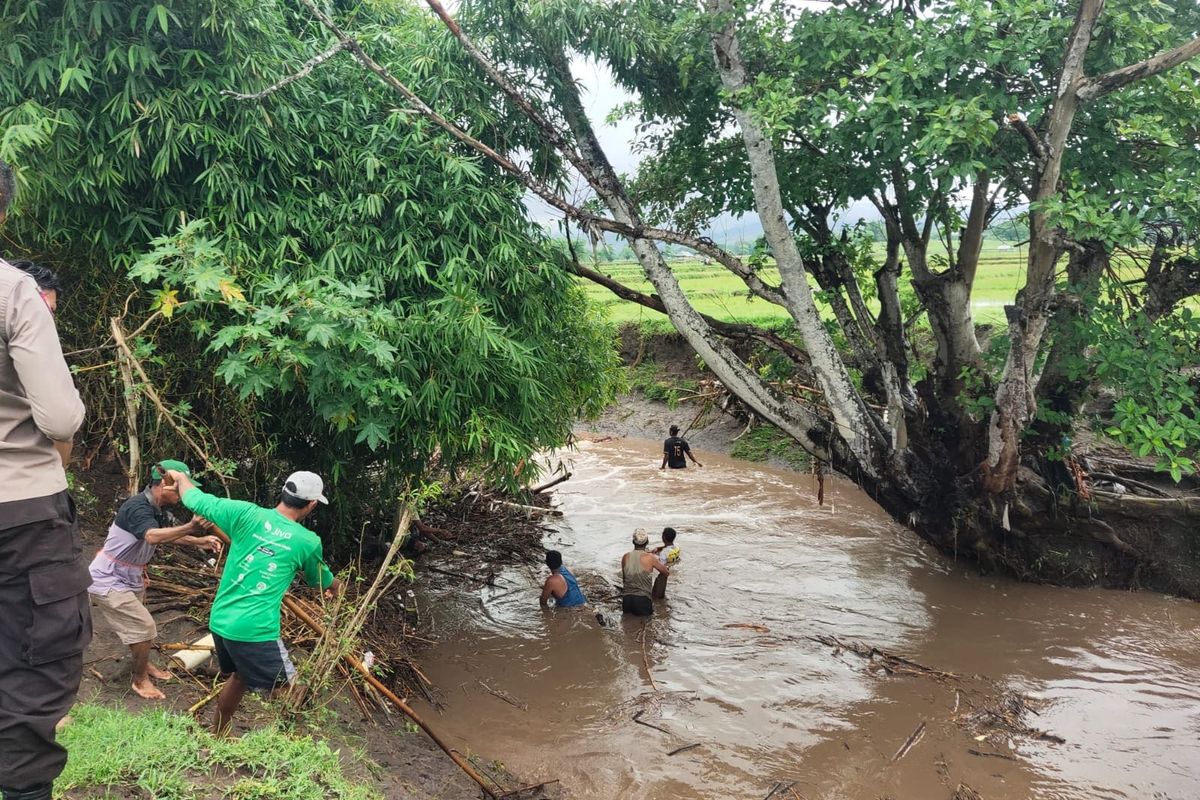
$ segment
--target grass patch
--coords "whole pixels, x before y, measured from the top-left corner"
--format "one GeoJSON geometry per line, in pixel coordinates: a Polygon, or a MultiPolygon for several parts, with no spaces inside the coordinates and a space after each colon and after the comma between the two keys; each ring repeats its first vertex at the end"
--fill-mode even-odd
{"type": "MultiPolygon", "coordinates": [[[[790,318],[784,309],[751,296],[742,281],[719,264],[704,264],[700,258],[673,258],[669,263],[684,292],[698,311],[728,322],[747,323],[772,328],[781,324],[790,325],[790,318]]],[[[1004,305],[1012,303],[1023,283],[1028,247],[1014,247],[990,238],[984,243],[972,297],[972,311],[976,323],[1005,324],[1004,305]]],[[[580,279],[591,301],[605,310],[611,320],[618,324],[634,323],[649,332],[674,330],[664,315],[616,297],[607,289],[584,279],[580,279]]],[[[597,264],[596,268],[631,288],[649,294],[654,292],[637,262],[616,261],[597,264]]],[[[779,285],[778,271],[772,266],[766,266],[759,273],[766,282],[779,285]]],[[[1134,267],[1118,259],[1114,265],[1123,277],[1136,277],[1134,267]]],[[[944,255],[944,249],[935,244],[931,246],[930,256],[944,255]]],[[[879,258],[883,258],[883,244],[875,247],[879,258]]],[[[907,286],[912,277],[906,273],[901,282],[907,286]]],[[[877,311],[877,303],[871,302],[872,311],[877,311]]],[[[830,318],[829,308],[823,307],[830,318]]]]}
{"type": "Polygon", "coordinates": [[[790,437],[771,424],[760,424],[755,426],[735,442],[730,454],[736,459],[758,462],[767,462],[771,456],[775,456],[794,469],[805,469],[811,467],[811,456],[790,437]]]}
{"type": "Polygon", "coordinates": [[[74,721],[58,738],[71,751],[68,763],[55,788],[71,797],[99,800],[129,797],[128,788],[135,788],[158,800],[198,800],[217,797],[239,800],[380,800],[381,796],[370,787],[355,785],[344,776],[339,754],[322,741],[292,735],[274,725],[250,732],[237,739],[218,740],[191,719],[160,710],[139,714],[93,705],[82,705],[71,710],[74,721]]]}
{"type": "Polygon", "coordinates": [[[682,399],[695,394],[700,390],[697,380],[687,379],[675,379],[668,382],[660,378],[658,364],[649,360],[644,360],[636,366],[626,368],[626,382],[630,389],[640,391],[646,399],[665,403],[671,410],[677,407],[682,399]]]}

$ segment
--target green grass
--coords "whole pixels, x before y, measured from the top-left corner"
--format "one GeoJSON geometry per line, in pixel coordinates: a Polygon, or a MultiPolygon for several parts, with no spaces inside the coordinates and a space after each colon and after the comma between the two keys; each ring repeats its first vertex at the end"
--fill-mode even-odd
{"type": "Polygon", "coordinates": [[[646,359],[635,367],[626,368],[626,383],[630,389],[640,391],[646,399],[662,402],[672,409],[676,408],[682,400],[696,394],[699,388],[698,381],[690,379],[678,379],[666,380],[661,377],[657,363],[646,359]]]}
{"type": "MultiPolygon", "coordinates": [[[[685,292],[699,311],[726,321],[769,325],[787,320],[787,312],[782,308],[750,296],[741,280],[716,263],[704,265],[699,259],[679,259],[670,262],[685,292]]],[[[1000,249],[1002,243],[989,241],[985,246],[981,259],[972,300],[975,320],[984,323],[1002,323],[1004,319],[1003,306],[1013,300],[1023,281],[1027,248],[1000,249]]],[[[604,287],[584,281],[585,288],[592,301],[606,309],[613,321],[619,324],[637,323],[653,330],[671,328],[665,316],[616,297],[604,287]]],[[[653,291],[637,262],[599,263],[598,269],[634,289],[648,293],[653,291]]],[[[777,270],[768,268],[759,272],[766,282],[777,285],[779,280],[777,270]]]]}
{"type": "Polygon", "coordinates": [[[758,462],[765,462],[773,455],[794,469],[805,469],[811,466],[811,456],[790,437],[774,426],[765,424],[755,426],[735,442],[731,452],[732,457],[744,460],[758,462]]]}
{"type": "Polygon", "coordinates": [[[259,729],[236,739],[217,740],[191,719],[160,710],[139,714],[93,705],[81,705],[72,710],[73,723],[58,737],[70,752],[67,767],[55,786],[59,793],[71,791],[71,797],[105,800],[128,797],[127,788],[136,787],[145,796],[163,800],[195,800],[218,797],[240,800],[379,800],[380,795],[371,788],[352,784],[343,774],[339,755],[324,742],[288,734],[275,725],[259,729]]]}

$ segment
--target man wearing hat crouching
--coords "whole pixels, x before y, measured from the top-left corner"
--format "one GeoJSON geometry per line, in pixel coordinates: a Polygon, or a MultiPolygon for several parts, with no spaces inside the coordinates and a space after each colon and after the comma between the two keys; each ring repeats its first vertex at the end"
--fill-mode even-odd
{"type": "MultiPolygon", "coordinates": [[[[141,697],[151,700],[165,699],[151,679],[169,680],[172,674],[154,666],[148,659],[157,631],[155,620],[144,605],[145,589],[145,571],[159,544],[169,543],[194,545],[214,552],[220,552],[221,542],[216,536],[208,535],[201,517],[180,525],[167,509],[179,503],[178,487],[165,485],[157,466],[151,472],[151,482],[144,491],[134,495],[121,504],[102,547],[89,566],[92,582],[88,589],[92,604],[124,644],[130,647],[132,658],[132,688],[141,697]]],[[[187,464],[166,459],[161,466],[191,477],[187,464]]]]}
{"type": "Polygon", "coordinates": [[[184,506],[207,519],[230,536],[230,548],[225,568],[212,606],[210,626],[221,673],[229,676],[218,698],[213,730],[218,735],[228,735],[233,717],[247,689],[272,695],[291,686],[295,672],[280,635],[280,609],[284,595],[299,570],[311,586],[336,589],[337,582],[323,561],[322,544],[317,535],[300,524],[320,503],[327,504],[322,479],[312,472],[297,472],[289,476],[282,487],[280,501],[274,508],[264,508],[248,502],[215,497],[198,489],[186,474],[168,469],[168,474],[176,483],[184,506]]]}

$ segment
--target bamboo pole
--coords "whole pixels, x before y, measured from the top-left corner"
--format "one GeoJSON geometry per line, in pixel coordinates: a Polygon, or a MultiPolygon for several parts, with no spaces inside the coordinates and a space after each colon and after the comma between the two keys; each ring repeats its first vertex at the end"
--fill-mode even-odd
{"type": "MultiPolygon", "coordinates": [[[[138,433],[138,416],[136,388],[134,382],[130,356],[126,347],[118,351],[118,364],[123,386],[123,398],[126,414],[126,424],[129,459],[129,472],[127,482],[128,491],[131,496],[137,493],[140,487],[141,460],[140,451],[140,441],[138,433]]],[[[121,335],[119,318],[114,317],[109,320],[114,338],[121,335]]]]}
{"type": "MultiPolygon", "coordinates": [[[[496,798],[497,794],[477,771],[439,736],[419,714],[381,682],[373,676],[361,661],[351,654],[346,654],[344,658],[348,664],[362,674],[368,683],[413,721],[470,777],[476,782],[488,797],[496,798]]],[[[300,621],[319,635],[323,635],[324,629],[321,623],[311,617],[295,598],[285,594],[283,605],[300,621]]]]}
{"type": "Polygon", "coordinates": [[[530,490],[531,494],[536,494],[541,493],[551,488],[568,480],[572,477],[572,473],[568,471],[561,475],[549,481],[530,490]]]}

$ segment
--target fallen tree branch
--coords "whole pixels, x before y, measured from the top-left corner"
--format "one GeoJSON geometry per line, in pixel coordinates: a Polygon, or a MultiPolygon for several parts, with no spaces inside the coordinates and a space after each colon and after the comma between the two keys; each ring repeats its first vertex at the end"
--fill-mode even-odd
{"type": "Polygon", "coordinates": [[[890,760],[893,764],[902,758],[918,743],[923,739],[926,729],[926,722],[922,720],[892,757],[890,760]]]}
{"type": "MultiPolygon", "coordinates": [[[[495,799],[499,796],[485,781],[483,777],[455,750],[448,745],[428,724],[424,719],[371,673],[369,669],[356,657],[350,653],[346,653],[341,657],[349,666],[361,673],[369,686],[389,701],[423,730],[472,780],[476,782],[487,797],[495,799]]],[[[285,594],[282,604],[293,616],[319,636],[324,636],[326,632],[324,627],[297,599],[285,594]]],[[[220,538],[228,548],[231,539],[215,524],[210,530],[220,538]]],[[[406,524],[411,512],[406,505],[402,523],[406,524]]]]}
{"type": "Polygon", "coordinates": [[[568,471],[552,480],[536,487],[530,490],[532,494],[538,494],[543,492],[570,479],[574,473],[568,471]]]}
{"type": "Polygon", "coordinates": [[[539,513],[542,514],[548,514],[554,516],[563,516],[563,512],[558,509],[526,505],[500,500],[493,500],[492,502],[498,505],[512,508],[524,511],[531,514],[539,513]]]}
{"type": "MultiPolygon", "coordinates": [[[[349,653],[342,656],[348,664],[363,675],[364,679],[378,692],[386,698],[424,731],[481,789],[489,798],[498,798],[497,793],[473,767],[452,748],[430,727],[426,721],[371,673],[358,658],[349,653]]],[[[285,594],[283,606],[300,621],[319,635],[324,635],[325,631],[323,625],[311,616],[295,598],[285,594]]]]}
{"type": "Polygon", "coordinates": [[[221,94],[240,101],[260,100],[311,74],[315,68],[325,62],[330,60],[339,53],[346,49],[345,42],[337,42],[328,49],[306,61],[297,72],[285,77],[274,84],[258,92],[252,93],[240,93],[227,90],[222,90],[221,94]]]}
{"type": "MultiPolygon", "coordinates": [[[[176,420],[173,413],[166,407],[143,367],[130,348],[118,317],[114,317],[110,319],[113,338],[124,361],[137,372],[143,384],[139,388],[154,404],[162,420],[177,433],[184,442],[202,461],[207,469],[217,476],[228,494],[228,476],[216,468],[214,461],[207,452],[176,420]]],[[[136,475],[131,458],[131,476],[136,475]]]]}

